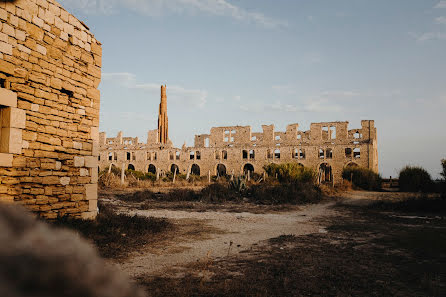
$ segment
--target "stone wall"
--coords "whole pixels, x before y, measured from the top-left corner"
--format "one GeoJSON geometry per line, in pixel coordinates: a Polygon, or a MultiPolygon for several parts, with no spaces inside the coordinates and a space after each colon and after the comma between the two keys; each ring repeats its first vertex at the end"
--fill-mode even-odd
{"type": "Polygon", "coordinates": [[[348,122],[334,122],[312,123],[309,131],[299,131],[299,124],[288,125],[285,132],[276,132],[273,125],[263,125],[263,132],[252,132],[250,126],[239,126],[217,127],[211,128],[210,134],[196,135],[194,147],[175,148],[154,143],[139,143],[136,138],[126,142],[121,133],[115,138],[106,138],[105,133],[100,133],[100,169],[106,169],[112,164],[118,167],[132,168],[145,172],[156,170],[162,173],[170,172],[177,165],[181,174],[193,172],[203,175],[213,175],[222,174],[223,170],[228,174],[239,175],[251,170],[257,173],[263,173],[263,166],[272,163],[298,163],[317,171],[321,182],[337,183],[341,181],[342,170],[346,166],[357,166],[369,168],[378,173],[377,135],[373,120],[361,121],[361,128],[348,130],[348,122]]]}
{"type": "Polygon", "coordinates": [[[98,89],[101,76],[101,45],[89,31],[88,27],[65,10],[55,0],[19,0],[0,3],[0,109],[1,113],[0,156],[0,201],[17,202],[47,218],[53,218],[66,215],[85,218],[94,218],[97,213],[97,196],[99,120],[100,95],[98,89]]]}

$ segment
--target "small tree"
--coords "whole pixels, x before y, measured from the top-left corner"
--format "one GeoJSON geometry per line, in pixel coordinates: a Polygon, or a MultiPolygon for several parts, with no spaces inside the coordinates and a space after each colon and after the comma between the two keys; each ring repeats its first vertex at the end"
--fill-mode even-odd
{"type": "Polygon", "coordinates": [[[415,166],[405,166],[400,172],[399,177],[399,181],[400,191],[409,192],[428,192],[432,190],[433,186],[433,182],[429,173],[423,168],[415,166]]]}
{"type": "Polygon", "coordinates": [[[441,161],[442,167],[442,172],[440,173],[443,178],[442,182],[441,193],[441,197],[445,199],[446,199],[446,159],[442,159],[441,161]]]}

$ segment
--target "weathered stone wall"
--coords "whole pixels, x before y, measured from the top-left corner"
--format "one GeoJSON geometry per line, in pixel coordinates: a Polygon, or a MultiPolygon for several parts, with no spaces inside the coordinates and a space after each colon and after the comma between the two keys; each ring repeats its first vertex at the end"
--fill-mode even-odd
{"type": "Polygon", "coordinates": [[[300,131],[298,124],[288,125],[286,132],[276,132],[273,125],[264,125],[262,133],[253,133],[250,126],[243,127],[239,126],[219,127],[212,128],[210,134],[196,135],[194,147],[175,148],[154,143],[147,144],[135,142],[124,143],[121,132],[116,138],[106,138],[105,133],[100,133],[100,168],[105,169],[112,163],[119,168],[123,166],[126,168],[133,167],[137,170],[147,172],[155,168],[161,173],[170,172],[173,165],[177,165],[181,174],[186,174],[191,171],[193,163],[199,166],[200,175],[217,175],[219,170],[224,168],[227,174],[241,174],[250,168],[249,163],[256,173],[262,173],[264,165],[271,163],[282,163],[295,162],[314,169],[321,174],[321,182],[328,181],[335,183],[341,181],[342,170],[346,166],[357,166],[369,168],[378,173],[377,142],[376,128],[373,121],[361,121],[361,128],[348,130],[348,122],[334,122],[312,123],[309,131],[300,131]],[[329,173],[320,170],[326,167],[331,168],[329,173]]]}
{"type": "Polygon", "coordinates": [[[98,88],[101,76],[101,45],[89,31],[88,27],[65,10],[55,0],[18,0],[11,2],[0,2],[0,108],[1,112],[0,157],[0,201],[14,201],[22,204],[46,218],[53,218],[66,215],[85,218],[94,218],[97,213],[97,186],[99,143],[99,116],[100,96],[98,88]]]}

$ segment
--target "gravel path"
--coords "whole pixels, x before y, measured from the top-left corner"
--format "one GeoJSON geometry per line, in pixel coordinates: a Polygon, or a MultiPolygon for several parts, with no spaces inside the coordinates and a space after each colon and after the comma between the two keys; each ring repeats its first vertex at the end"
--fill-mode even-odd
{"type": "Polygon", "coordinates": [[[205,226],[209,230],[205,236],[179,236],[164,244],[149,248],[142,253],[134,254],[128,259],[121,263],[116,263],[121,269],[133,277],[148,274],[161,274],[170,269],[199,261],[211,260],[239,253],[240,251],[249,249],[253,245],[258,244],[265,240],[283,235],[301,235],[320,232],[326,232],[321,225],[317,223],[316,219],[334,214],[334,210],[330,208],[335,202],[328,202],[319,204],[304,206],[300,210],[287,212],[262,214],[218,212],[197,212],[166,210],[144,210],[130,211],[129,213],[144,216],[161,217],[169,219],[179,226],[192,223],[199,223],[198,228],[205,226]]]}

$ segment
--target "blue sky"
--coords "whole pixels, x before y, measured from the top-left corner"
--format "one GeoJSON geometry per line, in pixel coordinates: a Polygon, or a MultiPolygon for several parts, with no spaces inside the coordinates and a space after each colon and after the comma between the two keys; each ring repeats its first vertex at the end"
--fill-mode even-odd
{"type": "Polygon", "coordinates": [[[299,122],[302,130],[308,129],[311,122],[349,120],[351,128],[360,127],[361,119],[373,119],[378,129],[380,172],[385,176],[396,175],[405,164],[422,165],[436,178],[440,169],[440,159],[446,156],[446,1],[431,0],[163,0],[59,0],[62,5],[86,23],[99,41],[103,43],[103,79],[101,85],[101,130],[113,138],[120,129],[127,136],[138,136],[145,143],[147,130],[156,128],[160,84],[167,84],[169,125],[170,137],[176,146],[193,145],[194,134],[208,133],[211,126],[234,125],[251,125],[254,131],[261,131],[261,124],[275,124],[277,130],[284,130],[287,124],[299,122]]]}

